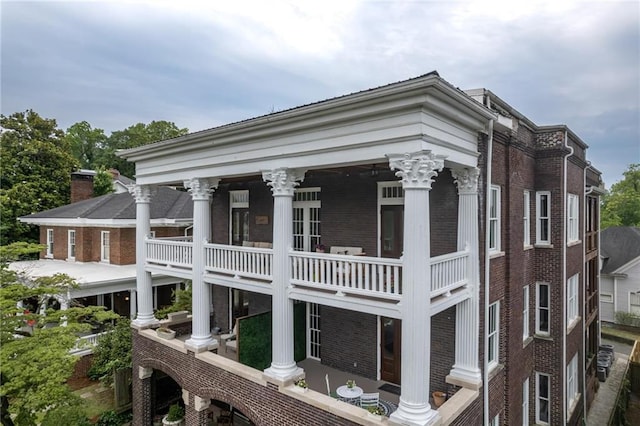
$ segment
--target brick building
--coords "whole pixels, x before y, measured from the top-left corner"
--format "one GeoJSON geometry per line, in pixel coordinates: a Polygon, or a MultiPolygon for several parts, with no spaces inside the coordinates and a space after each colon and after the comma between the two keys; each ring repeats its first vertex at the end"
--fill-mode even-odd
{"type": "Polygon", "coordinates": [[[388,418],[392,424],[581,424],[596,384],[593,356],[598,346],[597,268],[598,198],[601,191],[600,173],[586,161],[587,144],[565,126],[538,126],[488,90],[460,91],[434,73],[125,151],[121,156],[136,163],[137,185],[138,315],[134,323],[134,424],[149,425],[157,409],[158,375],[168,375],[181,387],[188,425],[205,424],[210,404],[227,403],[255,425],[379,424],[364,410],[333,398],[322,388],[299,394],[293,382],[308,373],[294,359],[294,310],[298,304],[306,304],[306,358],[357,377],[394,384],[401,389],[397,408],[388,418]],[[151,276],[154,272],[193,280],[193,313],[186,340],[162,341],[151,329],[159,324],[152,314],[151,276]],[[150,232],[149,200],[154,186],[184,184],[193,198],[193,242],[144,237],[150,232]],[[237,350],[243,351],[243,320],[265,311],[271,311],[271,365],[262,372],[216,354],[221,342],[211,330],[238,327],[237,350]],[[431,391],[449,389],[447,402],[436,409],[431,391]]]}
{"type": "MultiPolygon", "coordinates": [[[[114,193],[93,198],[93,181],[94,171],[82,170],[71,174],[71,204],[19,218],[20,222],[40,226],[40,243],[45,246],[38,261],[28,261],[12,262],[11,268],[24,271],[30,276],[34,277],[65,273],[74,278],[80,286],[69,294],[58,297],[58,302],[63,308],[69,303],[105,306],[124,316],[136,317],[136,234],[135,201],[126,187],[134,182],[112,169],[114,193]]],[[[183,236],[192,223],[192,200],[185,192],[163,187],[159,189],[151,209],[151,224],[154,236],[158,238],[183,236]]],[[[181,285],[184,280],[169,276],[157,274],[153,278],[153,299],[154,307],[170,306],[172,291],[181,285]]]]}

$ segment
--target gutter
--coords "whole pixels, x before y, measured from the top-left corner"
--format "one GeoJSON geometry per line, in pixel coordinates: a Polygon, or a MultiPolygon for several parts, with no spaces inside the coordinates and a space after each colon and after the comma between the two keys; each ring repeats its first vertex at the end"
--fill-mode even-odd
{"type": "MultiPolygon", "coordinates": [[[[485,205],[485,240],[484,245],[485,249],[484,292],[484,346],[483,367],[484,373],[483,382],[483,399],[484,425],[490,425],[489,404],[489,386],[488,357],[486,356],[488,345],[488,329],[489,307],[490,298],[489,293],[490,267],[489,244],[489,230],[490,202],[492,166],[492,153],[493,135],[494,119],[489,120],[489,134],[487,142],[487,155],[485,205]]],[[[485,99],[487,108],[491,108],[491,98],[487,95],[485,99]]]]}

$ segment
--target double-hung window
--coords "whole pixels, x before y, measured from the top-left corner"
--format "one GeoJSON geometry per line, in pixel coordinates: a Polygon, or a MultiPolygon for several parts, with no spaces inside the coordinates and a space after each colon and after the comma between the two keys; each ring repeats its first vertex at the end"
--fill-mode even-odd
{"type": "Polygon", "coordinates": [[[524,247],[531,246],[530,229],[531,225],[530,224],[530,191],[524,191],[524,199],[523,206],[524,210],[523,219],[523,243],[524,247]]]}
{"type": "Polygon", "coordinates": [[[499,300],[489,306],[488,343],[488,356],[489,370],[497,366],[499,361],[499,320],[500,322],[499,313],[499,300]]]}
{"type": "Polygon", "coordinates": [[[579,240],[579,199],[577,195],[571,194],[567,194],[567,242],[574,242],[579,240]]]}
{"type": "Polygon", "coordinates": [[[536,424],[550,424],[550,376],[542,373],[536,373],[536,424]]]}
{"type": "Polygon", "coordinates": [[[47,233],[46,235],[47,239],[46,244],[46,257],[53,257],[54,251],[54,230],[52,229],[47,229],[47,233]]]}
{"type": "Polygon", "coordinates": [[[547,245],[551,244],[551,238],[550,234],[551,230],[550,218],[551,212],[551,208],[550,204],[551,200],[551,193],[548,191],[540,191],[536,193],[536,244],[547,245]]]}
{"type": "Polygon", "coordinates": [[[500,234],[501,192],[501,188],[498,186],[492,186],[490,190],[489,220],[489,250],[493,252],[500,252],[500,234]]]}
{"type": "Polygon", "coordinates": [[[108,231],[101,231],[101,261],[104,262],[109,262],[110,260],[110,232],[108,231]]]}
{"type": "Polygon", "coordinates": [[[523,321],[522,319],[523,325],[523,332],[522,336],[524,342],[529,336],[529,286],[525,286],[523,289],[523,321]]]}
{"type": "Polygon", "coordinates": [[[522,420],[523,418],[522,425],[525,426],[529,426],[529,378],[526,378],[523,384],[522,393],[522,420]]]}
{"type": "Polygon", "coordinates": [[[68,257],[70,260],[74,260],[76,255],[76,231],[74,230],[68,230],[68,257]]]}
{"type": "Polygon", "coordinates": [[[567,414],[567,418],[570,418],[571,409],[578,396],[578,359],[576,354],[569,363],[566,368],[567,392],[567,404],[566,408],[567,414]]]}
{"type": "Polygon", "coordinates": [[[572,322],[578,317],[579,310],[578,303],[578,281],[579,275],[577,274],[568,279],[567,285],[567,326],[570,326],[572,322]]]}
{"type": "Polygon", "coordinates": [[[536,306],[536,334],[548,335],[550,331],[549,319],[550,317],[550,308],[549,285],[545,283],[537,283],[536,306]]]}

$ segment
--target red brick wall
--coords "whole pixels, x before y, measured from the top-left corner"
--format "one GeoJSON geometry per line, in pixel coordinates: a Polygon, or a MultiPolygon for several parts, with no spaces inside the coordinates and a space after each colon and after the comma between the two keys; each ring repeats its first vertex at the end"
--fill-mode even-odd
{"type": "Polygon", "coordinates": [[[87,175],[83,175],[72,173],[71,176],[71,193],[70,197],[71,203],[73,203],[84,200],[89,199],[93,197],[93,176],[87,175]]]}

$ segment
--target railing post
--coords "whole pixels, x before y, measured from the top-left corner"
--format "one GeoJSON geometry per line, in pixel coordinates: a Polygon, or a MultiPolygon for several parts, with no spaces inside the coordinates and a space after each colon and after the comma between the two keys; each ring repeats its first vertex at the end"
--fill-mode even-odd
{"type": "Polygon", "coordinates": [[[452,173],[458,188],[459,199],[458,210],[458,251],[469,249],[468,260],[468,286],[472,297],[456,305],[456,330],[455,363],[446,381],[454,384],[479,389],[482,383],[482,375],[479,366],[479,355],[478,344],[480,340],[479,329],[479,256],[478,249],[479,245],[478,236],[478,185],[479,169],[475,168],[453,169],[452,173]]]}
{"type": "Polygon", "coordinates": [[[431,343],[431,296],[429,195],[433,179],[444,166],[444,157],[432,154],[429,150],[410,154],[389,156],[390,166],[402,180],[403,188],[405,192],[403,269],[402,276],[402,315],[401,380],[402,386],[399,407],[390,417],[392,422],[415,425],[430,425],[439,422],[438,411],[432,409],[429,402],[429,391],[431,343]]]}
{"type": "Polygon", "coordinates": [[[304,177],[303,171],[282,168],[263,172],[263,178],[271,188],[274,200],[273,221],[273,256],[272,307],[272,365],[264,371],[265,375],[280,381],[285,381],[301,375],[303,371],[296,364],[294,359],[293,322],[293,301],[288,298],[286,289],[290,285],[291,275],[289,252],[293,246],[293,201],[294,189],[304,177]]]}

